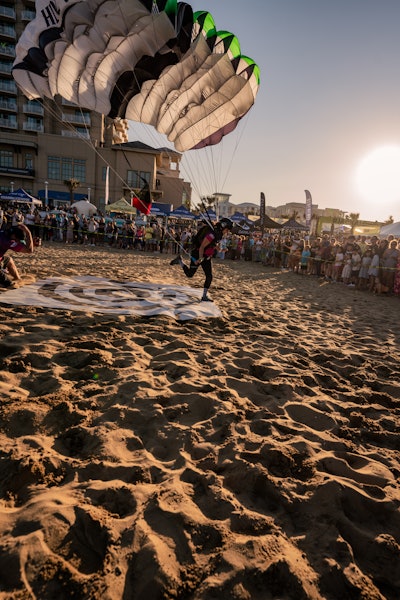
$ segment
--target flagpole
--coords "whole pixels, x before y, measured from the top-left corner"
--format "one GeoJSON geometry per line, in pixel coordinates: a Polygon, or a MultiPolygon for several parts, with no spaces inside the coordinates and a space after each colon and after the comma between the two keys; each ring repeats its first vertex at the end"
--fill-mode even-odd
{"type": "Polygon", "coordinates": [[[105,207],[109,202],[109,171],[110,167],[108,165],[106,168],[105,188],[105,207]]]}

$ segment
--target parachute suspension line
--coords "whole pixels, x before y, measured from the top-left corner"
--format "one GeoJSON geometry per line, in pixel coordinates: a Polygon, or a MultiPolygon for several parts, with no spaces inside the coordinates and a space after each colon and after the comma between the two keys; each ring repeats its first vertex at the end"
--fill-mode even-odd
{"type": "Polygon", "coordinates": [[[245,130],[247,126],[248,122],[248,114],[246,114],[244,118],[242,120],[243,124],[242,131],[239,135],[239,127],[237,134],[236,141],[233,152],[232,152],[227,171],[224,179],[222,183],[223,187],[224,187],[229,174],[231,170],[234,159],[236,155],[245,130]]]}

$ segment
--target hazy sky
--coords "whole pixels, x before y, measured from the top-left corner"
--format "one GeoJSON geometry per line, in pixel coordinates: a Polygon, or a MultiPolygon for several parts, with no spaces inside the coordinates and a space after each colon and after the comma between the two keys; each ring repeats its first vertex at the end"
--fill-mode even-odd
{"type": "MultiPolygon", "coordinates": [[[[194,10],[208,10],[213,16],[218,29],[231,31],[239,37],[242,53],[256,60],[261,70],[261,85],[255,104],[236,130],[211,150],[186,153],[182,164],[182,175],[193,184],[195,195],[222,192],[230,194],[232,203],[248,202],[259,203],[261,190],[265,193],[267,205],[275,206],[289,202],[305,202],[305,188],[311,191],[313,202],[321,208],[338,208],[346,212],[358,212],[361,219],[386,220],[391,214],[397,222],[400,217],[400,0],[192,0],[194,10]],[[359,177],[359,187],[356,186],[356,173],[363,159],[372,152],[388,146],[395,150],[384,162],[372,161],[359,177]],[[386,171],[384,180],[379,179],[381,171],[386,171]]],[[[137,127],[132,123],[130,139],[140,139],[137,127]]]]}

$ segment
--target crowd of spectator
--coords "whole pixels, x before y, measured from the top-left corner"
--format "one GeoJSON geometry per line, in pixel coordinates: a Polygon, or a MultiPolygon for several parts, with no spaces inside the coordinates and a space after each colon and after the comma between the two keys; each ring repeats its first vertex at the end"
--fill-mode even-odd
{"type": "MultiPolygon", "coordinates": [[[[303,276],[313,276],[335,284],[340,284],[377,294],[400,295],[400,241],[390,235],[386,237],[342,235],[334,237],[328,233],[313,237],[295,232],[264,233],[258,232],[243,233],[237,232],[223,237],[217,248],[217,258],[221,260],[251,261],[296,273],[303,276]]],[[[164,225],[156,219],[144,224],[128,218],[122,219],[110,218],[101,214],[89,217],[57,211],[29,211],[24,214],[17,208],[0,213],[0,220],[13,226],[22,221],[29,228],[36,245],[49,241],[71,244],[76,244],[172,254],[189,252],[191,238],[197,230],[196,223],[174,221],[164,225]]]]}

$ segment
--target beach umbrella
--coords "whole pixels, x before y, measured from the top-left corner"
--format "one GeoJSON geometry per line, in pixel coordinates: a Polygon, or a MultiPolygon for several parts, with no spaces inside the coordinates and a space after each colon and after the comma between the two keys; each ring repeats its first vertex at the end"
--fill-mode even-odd
{"type": "Polygon", "coordinates": [[[70,208],[76,210],[76,211],[79,215],[83,215],[87,217],[95,215],[97,212],[97,207],[86,199],[75,202],[75,203],[72,204],[70,208]]]}

